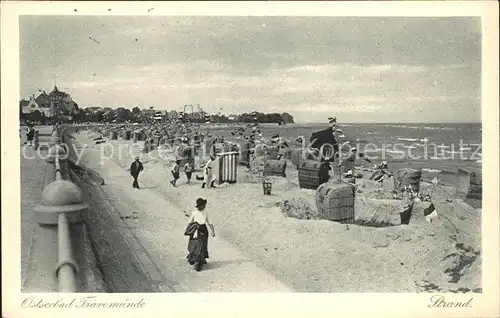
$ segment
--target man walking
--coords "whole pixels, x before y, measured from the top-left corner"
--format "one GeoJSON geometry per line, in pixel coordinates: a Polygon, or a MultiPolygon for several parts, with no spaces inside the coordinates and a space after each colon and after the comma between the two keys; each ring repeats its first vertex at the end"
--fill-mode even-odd
{"type": "Polygon", "coordinates": [[[135,188],[139,189],[138,179],[137,181],[137,179],[140,172],[143,171],[143,166],[141,162],[139,161],[139,157],[136,157],[134,162],[131,164],[130,171],[131,175],[134,179],[133,184],[133,188],[135,188]]]}

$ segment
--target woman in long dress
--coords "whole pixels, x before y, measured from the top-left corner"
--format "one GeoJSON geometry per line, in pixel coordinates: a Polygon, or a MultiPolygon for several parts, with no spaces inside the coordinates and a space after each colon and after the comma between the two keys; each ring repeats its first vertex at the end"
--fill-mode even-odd
{"type": "Polygon", "coordinates": [[[205,211],[207,200],[199,197],[196,201],[196,210],[193,211],[189,219],[187,228],[185,232],[185,235],[189,236],[187,259],[190,265],[194,265],[195,271],[200,271],[203,265],[206,264],[206,259],[209,258],[208,247],[209,227],[213,238],[215,235],[213,226],[210,222],[206,211],[205,211]]]}

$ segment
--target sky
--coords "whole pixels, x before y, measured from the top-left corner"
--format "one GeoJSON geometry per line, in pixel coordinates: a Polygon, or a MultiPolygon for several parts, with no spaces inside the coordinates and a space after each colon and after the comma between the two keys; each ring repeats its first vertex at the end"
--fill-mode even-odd
{"type": "Polygon", "coordinates": [[[481,122],[481,22],[479,18],[457,17],[449,18],[309,17],[147,16],[20,16],[20,52],[21,98],[39,94],[39,90],[51,91],[55,82],[59,89],[69,93],[80,106],[134,107],[179,110],[186,104],[199,104],[202,109],[211,113],[235,114],[253,111],[291,113],[297,122],[326,122],[328,117],[335,115],[343,122],[481,122]]]}

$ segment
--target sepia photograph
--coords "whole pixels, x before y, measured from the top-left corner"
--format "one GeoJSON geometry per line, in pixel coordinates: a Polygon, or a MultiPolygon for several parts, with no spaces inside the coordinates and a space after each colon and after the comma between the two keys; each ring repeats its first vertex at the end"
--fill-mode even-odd
{"type": "MultiPolygon", "coordinates": [[[[75,6],[65,14],[19,14],[19,87],[10,87],[17,99],[18,114],[10,124],[18,129],[8,148],[19,148],[20,178],[20,197],[12,196],[19,204],[19,239],[21,293],[228,293],[426,293],[428,308],[468,307],[485,292],[484,205],[483,179],[498,170],[483,169],[483,138],[484,121],[494,103],[484,103],[484,27],[481,16],[388,16],[234,15],[160,14],[154,5],[132,15],[115,14],[112,7],[94,16],[75,6]],[[451,301],[445,294],[464,295],[451,301]]],[[[22,308],[102,308],[92,296],[44,305],[44,300],[33,296],[22,298],[22,308]]],[[[143,305],[124,301],[108,307],[126,308],[143,305]]]]}

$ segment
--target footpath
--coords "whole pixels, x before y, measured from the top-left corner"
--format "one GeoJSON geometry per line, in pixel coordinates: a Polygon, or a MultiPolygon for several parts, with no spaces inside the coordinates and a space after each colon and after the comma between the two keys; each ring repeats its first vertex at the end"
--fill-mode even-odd
{"type": "MultiPolygon", "coordinates": [[[[229,243],[220,237],[210,238],[208,245],[210,258],[201,272],[196,272],[187,262],[187,237],[183,235],[187,222],[187,214],[178,206],[168,201],[153,189],[145,187],[138,189],[132,188],[132,180],[128,173],[112,160],[101,158],[98,148],[86,147],[80,164],[97,172],[104,180],[104,186],[97,182],[90,182],[88,177],[80,177],[78,183],[84,190],[84,199],[90,206],[87,217],[90,221],[91,231],[105,277],[120,277],[121,282],[108,281],[111,290],[117,292],[290,292],[290,288],[259,267],[229,243]],[[121,235],[109,236],[109,232],[117,232],[121,235]],[[124,250],[130,250],[128,256],[124,256],[124,250]],[[117,237],[122,237],[123,241],[117,243],[117,237]]],[[[194,202],[192,207],[185,207],[189,213],[194,206],[194,202]]],[[[84,140],[88,145],[92,145],[91,141],[84,140]]]]}
{"type": "MultiPolygon", "coordinates": [[[[41,146],[37,152],[34,147],[23,144],[21,145],[20,168],[20,216],[21,256],[20,264],[21,270],[21,292],[58,292],[59,288],[55,272],[58,261],[58,229],[56,225],[41,225],[36,222],[35,207],[42,202],[42,193],[46,186],[55,180],[55,164],[47,163],[48,151],[48,144],[52,127],[48,126],[42,126],[38,129],[44,133],[40,139],[40,146],[46,145],[43,150],[41,146]]],[[[88,235],[88,231],[84,223],[75,223],[70,225],[68,229],[70,233],[72,255],[79,266],[76,278],[78,285],[78,290],[89,292],[103,292],[105,288],[98,268],[96,264],[91,242],[88,235]]]]}
{"type": "Polygon", "coordinates": [[[54,166],[47,164],[45,160],[36,155],[36,150],[32,147],[22,145],[21,150],[20,168],[21,176],[20,184],[21,196],[21,283],[22,292],[40,292],[57,291],[56,281],[52,277],[54,269],[54,265],[57,261],[57,232],[40,231],[38,225],[34,219],[34,209],[36,205],[40,203],[43,188],[54,179],[54,166]],[[23,156],[23,150],[26,156],[23,156]]]}

